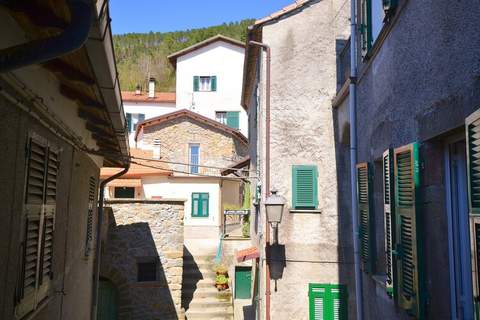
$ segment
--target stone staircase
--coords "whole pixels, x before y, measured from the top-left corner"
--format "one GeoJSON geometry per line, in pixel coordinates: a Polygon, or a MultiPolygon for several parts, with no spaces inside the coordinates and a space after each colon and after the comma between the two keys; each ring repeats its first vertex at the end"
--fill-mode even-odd
{"type": "Polygon", "coordinates": [[[186,311],[185,315],[187,320],[233,320],[233,315],[232,296],[230,290],[219,292],[214,286],[216,274],[213,270],[215,256],[200,256],[184,255],[184,262],[182,282],[182,305],[186,311]]]}

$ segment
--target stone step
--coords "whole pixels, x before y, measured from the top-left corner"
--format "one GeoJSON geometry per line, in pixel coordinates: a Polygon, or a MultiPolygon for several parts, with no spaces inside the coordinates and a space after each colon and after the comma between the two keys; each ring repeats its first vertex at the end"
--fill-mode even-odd
{"type": "Polygon", "coordinates": [[[216,273],[214,271],[210,270],[202,270],[204,271],[198,270],[192,270],[186,269],[188,270],[183,270],[183,278],[185,279],[189,278],[188,279],[194,278],[195,279],[215,279],[216,275],[216,273]]]}
{"type": "Polygon", "coordinates": [[[212,289],[215,285],[215,280],[214,278],[210,279],[201,279],[185,278],[182,282],[182,286],[184,289],[195,288],[203,288],[207,287],[208,288],[212,287],[212,289]]]}
{"type": "Polygon", "coordinates": [[[227,307],[232,305],[231,299],[228,298],[224,299],[219,298],[215,297],[209,297],[199,298],[195,296],[193,300],[189,302],[188,307],[189,305],[189,310],[192,309],[202,308],[223,307],[227,307]]]}
{"type": "Polygon", "coordinates": [[[182,299],[185,301],[191,300],[190,302],[197,299],[212,298],[218,299],[222,301],[231,301],[231,291],[218,291],[213,285],[208,287],[200,288],[193,289],[193,288],[188,289],[184,288],[182,291],[182,299]]]}
{"type": "Polygon", "coordinates": [[[215,256],[207,255],[198,255],[194,256],[188,255],[187,256],[183,256],[184,265],[187,264],[194,264],[192,263],[199,264],[215,264],[215,256]]]}
{"type": "Polygon", "coordinates": [[[232,317],[233,315],[233,308],[232,306],[229,306],[225,307],[220,307],[198,308],[189,308],[185,313],[187,319],[209,319],[225,317],[232,317]]]}
{"type": "Polygon", "coordinates": [[[212,318],[211,316],[207,316],[197,315],[194,314],[187,317],[185,318],[188,320],[233,320],[234,318],[234,316],[232,315],[228,315],[216,316],[212,318]]]}

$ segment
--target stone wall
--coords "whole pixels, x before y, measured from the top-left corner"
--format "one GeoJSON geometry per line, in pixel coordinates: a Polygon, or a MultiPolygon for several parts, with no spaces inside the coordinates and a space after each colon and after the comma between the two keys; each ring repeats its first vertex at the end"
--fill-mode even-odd
{"type": "Polygon", "coordinates": [[[183,318],[183,310],[181,310],[181,288],[182,278],[184,230],[183,232],[184,201],[178,200],[164,200],[160,201],[144,200],[112,200],[105,204],[112,209],[107,210],[109,223],[106,242],[103,248],[101,267],[101,276],[111,281],[118,290],[119,298],[119,319],[172,319],[183,318]],[[157,260],[157,281],[139,282],[137,278],[137,263],[157,260]]]}
{"type": "MultiPolygon", "coordinates": [[[[189,144],[198,143],[200,146],[200,165],[226,167],[237,161],[248,154],[248,145],[237,138],[226,132],[201,122],[185,117],[181,117],[162,123],[156,125],[146,126],[143,133],[143,143],[147,145],[152,145],[155,139],[159,140],[161,147],[160,153],[162,160],[185,163],[189,163],[189,144]]],[[[185,166],[179,165],[171,165],[171,168],[176,170],[185,171],[185,166]]],[[[212,173],[211,169],[199,168],[199,173],[212,173]]]]}

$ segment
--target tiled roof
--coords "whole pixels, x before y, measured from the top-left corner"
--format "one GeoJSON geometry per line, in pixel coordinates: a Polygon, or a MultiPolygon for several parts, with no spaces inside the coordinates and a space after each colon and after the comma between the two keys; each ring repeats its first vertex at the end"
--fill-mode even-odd
{"type": "Polygon", "coordinates": [[[245,144],[249,144],[247,138],[238,130],[225,125],[219,122],[199,114],[186,109],[182,109],[177,111],[162,115],[157,117],[151,118],[137,124],[135,136],[135,140],[137,140],[138,134],[142,131],[144,127],[154,125],[182,117],[187,117],[191,119],[199,121],[213,127],[221,130],[232,135],[238,139],[245,144]]]}
{"type": "Polygon", "coordinates": [[[273,13],[263,18],[256,20],[255,25],[263,24],[264,23],[278,18],[295,10],[300,8],[309,2],[313,1],[311,0],[296,0],[295,2],[285,7],[280,10],[273,13]]]}
{"type": "Polygon", "coordinates": [[[222,176],[225,176],[235,172],[238,171],[234,169],[241,169],[247,167],[250,163],[250,157],[248,156],[244,158],[230,166],[229,167],[228,169],[224,169],[221,173],[222,176]]]}
{"type": "Polygon", "coordinates": [[[168,58],[171,64],[176,68],[176,64],[177,58],[184,55],[199,49],[208,45],[215,42],[220,41],[226,42],[237,46],[243,48],[245,48],[245,44],[243,42],[224,36],[219,34],[219,35],[214,36],[184,49],[174,53],[168,56],[168,58]]]}
{"type": "Polygon", "coordinates": [[[139,95],[135,94],[135,92],[129,91],[122,91],[122,100],[125,102],[149,103],[176,103],[176,92],[156,92],[154,98],[148,98],[148,92],[143,92],[139,95]]]}

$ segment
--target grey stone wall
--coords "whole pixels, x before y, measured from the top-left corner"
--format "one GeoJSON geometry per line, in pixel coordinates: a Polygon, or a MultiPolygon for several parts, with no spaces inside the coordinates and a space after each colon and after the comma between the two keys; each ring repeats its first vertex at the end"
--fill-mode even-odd
{"type": "MultiPolygon", "coordinates": [[[[375,163],[375,203],[377,255],[377,274],[384,273],[384,252],[383,209],[381,199],[383,190],[380,183],[381,168],[378,162],[387,148],[396,148],[417,141],[421,143],[423,204],[421,213],[423,225],[422,239],[425,255],[426,319],[449,319],[451,315],[450,304],[447,216],[445,200],[444,153],[446,139],[458,133],[462,136],[465,117],[480,107],[480,39],[477,20],[480,15],[480,7],[469,1],[454,2],[446,0],[411,0],[399,2],[401,10],[397,10],[397,17],[393,24],[385,28],[387,35],[370,60],[362,60],[359,56],[358,110],[358,161],[375,163]]],[[[403,311],[396,308],[392,300],[386,297],[384,288],[370,276],[363,275],[365,319],[403,319],[407,317],[403,311]]],[[[341,170],[348,170],[348,139],[344,139],[344,134],[348,127],[348,99],[335,111],[338,158],[346,159],[341,170]]],[[[345,192],[339,192],[340,207],[350,208],[350,194],[345,192]]],[[[344,171],[343,178],[338,178],[340,190],[349,190],[348,172],[344,171]]]]}
{"type": "Polygon", "coordinates": [[[179,200],[163,200],[159,201],[147,200],[112,200],[105,204],[112,209],[105,211],[109,213],[109,223],[107,237],[102,256],[101,269],[101,276],[109,280],[117,287],[120,301],[119,319],[176,319],[184,317],[181,308],[181,286],[182,280],[184,229],[183,225],[184,209],[184,202],[179,200]],[[137,262],[157,260],[157,281],[137,282],[137,262]]]}

